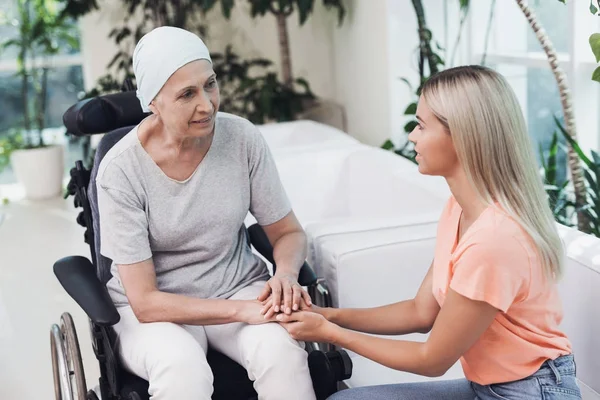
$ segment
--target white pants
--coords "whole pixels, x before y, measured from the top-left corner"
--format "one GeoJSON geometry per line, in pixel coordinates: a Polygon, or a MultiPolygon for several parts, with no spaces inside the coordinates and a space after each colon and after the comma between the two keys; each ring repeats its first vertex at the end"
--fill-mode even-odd
{"type": "MultiPolygon", "coordinates": [[[[213,375],[206,359],[208,345],[240,364],[247,370],[249,378],[254,381],[254,387],[260,399],[310,400],[315,398],[307,362],[307,353],[299,342],[291,338],[285,329],[277,323],[268,323],[261,325],[249,325],[244,323],[204,326],[181,325],[163,322],[155,323],[140,323],[129,306],[118,309],[122,319],[115,327],[120,358],[125,368],[149,382],[149,395],[152,400],[210,400],[213,392],[213,375]]],[[[256,282],[233,295],[230,299],[245,300],[256,299],[264,287],[265,282],[256,282]]]]}

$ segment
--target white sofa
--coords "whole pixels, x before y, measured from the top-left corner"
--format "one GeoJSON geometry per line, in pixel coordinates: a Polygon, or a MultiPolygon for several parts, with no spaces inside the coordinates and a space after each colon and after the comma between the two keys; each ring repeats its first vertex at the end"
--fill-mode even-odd
{"type": "MultiPolygon", "coordinates": [[[[317,248],[318,258],[312,261],[328,280],[340,307],[371,307],[403,300],[414,296],[432,260],[435,242],[436,222],[424,223],[419,217],[414,224],[413,217],[406,217],[404,226],[399,225],[390,230],[373,230],[369,232],[339,232],[312,242],[317,248]]],[[[600,400],[600,313],[597,308],[600,303],[600,239],[582,233],[576,230],[559,225],[559,231],[567,249],[567,262],[564,276],[559,285],[564,307],[565,316],[562,325],[572,341],[577,364],[577,373],[585,400],[600,400]]],[[[354,368],[353,377],[345,383],[350,387],[392,383],[422,381],[430,379],[386,368],[351,352],[354,368]]],[[[458,363],[439,379],[451,379],[464,376],[458,363]]],[[[425,340],[427,335],[414,334],[405,336],[407,340],[425,340]]]]}
{"type": "Polygon", "coordinates": [[[258,127],[273,153],[281,154],[291,152],[313,151],[313,149],[340,148],[359,144],[358,140],[340,130],[330,126],[309,120],[299,120],[290,122],[274,123],[259,125],[258,127]]]}

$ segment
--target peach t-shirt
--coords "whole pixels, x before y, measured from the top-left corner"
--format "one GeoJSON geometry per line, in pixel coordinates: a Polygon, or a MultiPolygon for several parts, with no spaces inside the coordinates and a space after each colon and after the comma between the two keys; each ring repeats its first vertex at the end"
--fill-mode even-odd
{"type": "Polygon", "coordinates": [[[468,229],[457,244],[458,224],[463,210],[452,196],[446,205],[439,222],[433,270],[433,295],[442,308],[448,288],[470,299],[484,301],[500,310],[491,325],[478,340],[461,358],[461,363],[467,379],[482,385],[512,381],[524,378],[536,372],[544,361],[571,353],[571,343],[558,326],[562,320],[563,312],[556,284],[544,278],[544,272],[533,242],[519,224],[498,208],[488,207],[468,229]]]}

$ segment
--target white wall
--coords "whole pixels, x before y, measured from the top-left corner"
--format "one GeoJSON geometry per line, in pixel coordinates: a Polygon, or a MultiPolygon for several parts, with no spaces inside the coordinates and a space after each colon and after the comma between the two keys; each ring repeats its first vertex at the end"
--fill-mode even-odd
{"type": "Polygon", "coordinates": [[[334,69],[334,76],[336,88],[335,100],[345,106],[348,124],[348,132],[362,142],[373,145],[380,145],[390,134],[390,98],[387,8],[387,0],[347,0],[343,2],[349,11],[342,27],[334,31],[333,37],[334,69]]]}
{"type": "MultiPolygon", "coordinates": [[[[308,80],[313,91],[319,96],[330,98],[334,95],[333,67],[331,46],[333,30],[336,26],[336,13],[326,12],[320,2],[317,1],[313,16],[300,28],[296,14],[287,19],[294,77],[303,77],[308,80]]],[[[244,58],[255,57],[263,57],[273,61],[275,70],[280,72],[280,61],[279,46],[275,18],[269,15],[252,19],[249,12],[249,5],[238,1],[233,10],[230,22],[225,20],[218,5],[206,17],[208,28],[208,37],[204,38],[211,52],[223,52],[227,44],[233,44],[233,50],[244,58]]],[[[122,24],[123,9],[117,0],[102,2],[101,9],[84,17],[81,22],[82,38],[82,46],[85,60],[85,74],[86,88],[93,87],[98,78],[106,73],[106,66],[117,51],[113,38],[108,39],[108,34],[114,26],[122,24]]]]}
{"type": "MultiPolygon", "coordinates": [[[[338,28],[336,11],[327,11],[317,0],[314,12],[305,25],[300,28],[296,14],[288,19],[288,25],[294,76],[306,78],[317,95],[338,102],[346,108],[348,133],[367,144],[379,146],[390,137],[404,137],[403,128],[405,121],[401,114],[414,97],[400,78],[405,77],[417,86],[418,74],[416,52],[418,41],[416,16],[411,1],[389,0],[343,0],[347,13],[342,26],[338,28]]],[[[212,51],[222,52],[227,44],[233,44],[234,51],[244,57],[264,57],[274,61],[276,70],[280,71],[279,46],[275,19],[272,15],[251,19],[247,2],[237,1],[230,21],[225,21],[218,6],[205,17],[208,24],[207,44],[212,51]]],[[[91,87],[97,79],[105,73],[105,67],[117,50],[112,41],[107,37],[115,21],[120,22],[124,11],[117,0],[102,3],[102,10],[85,17],[82,23],[83,48],[86,61],[85,69],[86,87],[91,87]]],[[[440,0],[424,0],[428,23],[438,40],[443,41],[446,24],[451,31],[458,22],[458,17],[449,22],[444,20],[445,10],[440,0]]]]}
{"type": "Polygon", "coordinates": [[[85,91],[89,90],[96,86],[97,79],[106,74],[106,67],[118,50],[112,38],[108,40],[108,35],[115,25],[115,21],[121,21],[124,12],[118,0],[108,0],[101,3],[101,10],[90,13],[80,19],[81,42],[81,48],[84,60],[83,69],[85,91]]]}

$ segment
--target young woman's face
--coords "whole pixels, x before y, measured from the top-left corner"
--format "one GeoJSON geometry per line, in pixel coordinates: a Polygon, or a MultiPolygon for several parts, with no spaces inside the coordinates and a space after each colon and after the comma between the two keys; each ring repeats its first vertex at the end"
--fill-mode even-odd
{"type": "Polygon", "coordinates": [[[210,62],[206,60],[196,60],[185,65],[175,72],[167,81],[150,107],[155,114],[159,115],[168,129],[182,136],[203,137],[209,136],[214,130],[215,119],[220,105],[220,95],[215,73],[210,62]]]}
{"type": "Polygon", "coordinates": [[[459,162],[451,136],[447,129],[437,118],[430,109],[421,95],[418,105],[416,117],[418,124],[413,131],[409,134],[408,139],[415,144],[415,150],[417,153],[416,159],[420,173],[428,175],[435,175],[447,177],[452,175],[459,166],[459,162]]]}

